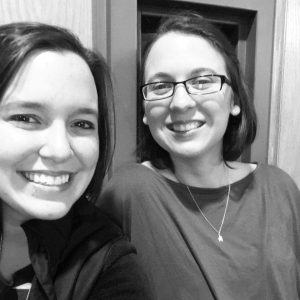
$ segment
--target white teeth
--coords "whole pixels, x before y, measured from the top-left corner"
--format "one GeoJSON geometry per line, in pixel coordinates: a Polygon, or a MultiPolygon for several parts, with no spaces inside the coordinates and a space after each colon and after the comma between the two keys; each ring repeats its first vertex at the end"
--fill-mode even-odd
{"type": "Polygon", "coordinates": [[[64,184],[68,182],[70,178],[70,175],[68,174],[61,175],[57,176],[53,176],[44,174],[29,172],[23,172],[24,175],[28,180],[33,182],[39,184],[50,186],[59,186],[64,184]]]}
{"type": "Polygon", "coordinates": [[[56,185],[60,185],[62,181],[62,178],[61,177],[58,177],[54,178],[54,184],[56,185]]]}
{"type": "Polygon", "coordinates": [[[199,121],[194,121],[190,122],[184,123],[177,124],[179,123],[173,124],[173,129],[174,131],[183,132],[189,131],[194,129],[200,127],[203,123],[199,121]]]}

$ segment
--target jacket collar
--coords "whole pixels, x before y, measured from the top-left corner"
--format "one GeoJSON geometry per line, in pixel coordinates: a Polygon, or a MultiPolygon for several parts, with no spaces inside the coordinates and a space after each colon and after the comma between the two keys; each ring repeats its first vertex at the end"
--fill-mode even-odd
{"type": "Polygon", "coordinates": [[[29,254],[30,256],[36,253],[37,248],[43,247],[46,252],[48,256],[49,264],[51,267],[51,273],[54,272],[63,251],[66,246],[68,240],[71,233],[72,223],[73,209],[71,209],[69,213],[61,219],[55,220],[42,220],[34,219],[24,223],[22,226],[26,234],[28,240],[29,248],[29,254]]]}
{"type": "MultiPolygon", "coordinates": [[[[33,280],[33,285],[37,285],[36,280],[42,286],[44,291],[47,295],[47,299],[56,300],[55,289],[54,290],[53,279],[63,251],[66,246],[71,233],[73,209],[71,209],[69,213],[61,219],[55,220],[42,220],[34,219],[24,223],[22,227],[28,239],[29,251],[30,260],[35,273],[35,277],[33,280]]],[[[39,292],[35,288],[35,292],[39,292]]],[[[39,300],[41,298],[43,296],[39,296],[39,300]]]]}
{"type": "Polygon", "coordinates": [[[73,206],[67,215],[60,219],[56,220],[43,220],[35,219],[25,222],[22,226],[23,230],[24,230],[28,240],[30,256],[35,254],[42,249],[47,253],[51,274],[51,275],[55,274],[56,268],[66,250],[77,246],[86,236],[91,234],[91,232],[99,230],[99,227],[103,226],[102,222],[95,222],[95,218],[99,221],[99,217],[97,213],[94,216],[95,210],[94,205],[90,203],[82,196],[73,206]]]}
{"type": "MultiPolygon", "coordinates": [[[[56,278],[59,265],[64,265],[64,260],[75,255],[80,255],[77,260],[79,263],[92,253],[99,248],[114,236],[119,236],[121,233],[114,224],[107,220],[94,205],[80,198],[74,205],[68,214],[64,217],[58,220],[51,221],[39,220],[32,220],[27,222],[22,225],[27,237],[29,246],[29,254],[36,276],[33,282],[33,286],[42,288],[48,299],[56,300],[56,278]],[[87,241],[83,252],[77,253],[77,249],[82,245],[83,241],[87,241]],[[93,239],[89,238],[94,235],[93,239]],[[37,285],[36,281],[40,282],[37,285]]],[[[41,295],[36,296],[37,299],[44,299],[41,295]]],[[[36,293],[40,290],[35,288],[36,293]]]]}

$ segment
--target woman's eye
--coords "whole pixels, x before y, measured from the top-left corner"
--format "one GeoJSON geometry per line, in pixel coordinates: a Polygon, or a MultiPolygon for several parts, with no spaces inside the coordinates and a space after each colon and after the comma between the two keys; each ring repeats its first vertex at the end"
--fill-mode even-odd
{"type": "Polygon", "coordinates": [[[78,128],[87,130],[90,129],[95,129],[95,125],[92,122],[88,121],[80,120],[82,121],[78,121],[73,124],[74,127],[78,127],[78,128]]]}
{"type": "Polygon", "coordinates": [[[210,79],[202,78],[195,81],[196,86],[197,85],[203,85],[211,83],[211,80],[210,79]]]}
{"type": "Polygon", "coordinates": [[[210,83],[210,80],[206,79],[201,79],[199,80],[195,83],[202,84],[210,83]]]}
{"type": "Polygon", "coordinates": [[[27,123],[36,123],[36,121],[32,116],[24,115],[13,115],[15,116],[11,116],[11,120],[14,121],[22,122],[27,123]]]}
{"type": "Polygon", "coordinates": [[[213,83],[211,79],[212,78],[206,77],[199,77],[201,78],[197,78],[190,82],[191,86],[196,89],[200,89],[200,90],[209,88],[213,83]]]}
{"type": "Polygon", "coordinates": [[[41,124],[42,124],[40,120],[37,116],[33,115],[25,114],[14,114],[16,115],[11,115],[9,118],[9,122],[13,124],[15,126],[22,129],[31,130],[36,130],[41,128],[41,124]]]}
{"type": "Polygon", "coordinates": [[[11,119],[13,121],[28,123],[39,123],[37,119],[37,118],[34,117],[30,115],[25,115],[21,114],[19,115],[15,115],[11,116],[10,120],[11,119]]]}
{"type": "Polygon", "coordinates": [[[172,89],[172,85],[168,83],[155,83],[157,84],[153,84],[152,89],[153,92],[157,94],[163,94],[169,92],[170,89],[172,89]]]}

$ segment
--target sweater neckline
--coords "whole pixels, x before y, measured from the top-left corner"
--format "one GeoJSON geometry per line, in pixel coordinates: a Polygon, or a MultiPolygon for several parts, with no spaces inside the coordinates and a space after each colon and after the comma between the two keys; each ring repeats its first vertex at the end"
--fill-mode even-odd
{"type": "MultiPolygon", "coordinates": [[[[228,185],[229,184],[218,187],[199,187],[183,184],[185,183],[178,182],[171,179],[163,175],[155,170],[150,168],[146,166],[143,166],[146,168],[155,173],[161,178],[167,182],[168,184],[176,189],[186,189],[186,186],[188,186],[190,190],[194,193],[199,194],[208,194],[223,193],[228,190],[228,185]]],[[[231,184],[231,188],[235,188],[241,186],[247,185],[253,178],[256,173],[258,172],[261,167],[261,163],[254,163],[258,166],[255,169],[244,177],[232,183],[231,184]]]]}

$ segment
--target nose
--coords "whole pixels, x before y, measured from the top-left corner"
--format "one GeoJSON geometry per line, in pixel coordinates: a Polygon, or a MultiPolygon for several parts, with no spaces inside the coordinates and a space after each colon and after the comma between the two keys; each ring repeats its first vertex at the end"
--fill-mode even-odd
{"type": "Polygon", "coordinates": [[[180,110],[184,111],[195,107],[196,106],[196,102],[195,101],[187,91],[185,85],[182,83],[175,85],[174,95],[173,93],[172,99],[170,105],[170,109],[175,110],[180,110]]]}
{"type": "Polygon", "coordinates": [[[70,139],[66,126],[61,122],[55,122],[43,132],[43,144],[39,151],[40,157],[50,159],[56,162],[63,162],[69,159],[74,154],[71,146],[70,139]]]}

